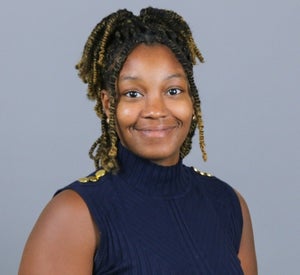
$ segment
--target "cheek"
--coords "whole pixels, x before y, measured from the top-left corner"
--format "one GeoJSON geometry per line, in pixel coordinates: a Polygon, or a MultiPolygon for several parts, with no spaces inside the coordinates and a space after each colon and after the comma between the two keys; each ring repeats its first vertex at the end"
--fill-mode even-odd
{"type": "Polygon", "coordinates": [[[131,124],[134,120],[135,115],[134,108],[133,108],[127,104],[125,104],[119,103],[116,110],[116,118],[119,128],[122,128],[127,126],[131,124]]]}
{"type": "Polygon", "coordinates": [[[193,106],[191,101],[184,101],[186,102],[181,102],[181,103],[174,106],[172,108],[173,111],[175,116],[183,122],[186,123],[188,122],[189,123],[191,122],[193,114],[193,106]]]}

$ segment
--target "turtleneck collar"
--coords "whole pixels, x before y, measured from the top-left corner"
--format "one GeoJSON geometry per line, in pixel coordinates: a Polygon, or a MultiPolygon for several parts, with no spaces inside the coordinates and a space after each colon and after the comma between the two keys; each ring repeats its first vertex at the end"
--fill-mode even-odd
{"type": "Polygon", "coordinates": [[[189,176],[186,168],[183,164],[181,159],[176,165],[170,166],[160,166],[146,159],[144,159],[134,154],[119,143],[118,148],[118,159],[120,167],[120,170],[118,174],[129,186],[146,195],[156,197],[174,197],[183,195],[190,189],[191,185],[190,181],[188,180],[189,176]]]}

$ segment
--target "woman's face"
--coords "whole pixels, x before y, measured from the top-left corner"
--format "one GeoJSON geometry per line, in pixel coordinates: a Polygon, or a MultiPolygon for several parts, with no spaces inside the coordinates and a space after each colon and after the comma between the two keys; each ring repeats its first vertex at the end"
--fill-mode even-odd
{"type": "MultiPolygon", "coordinates": [[[[134,153],[142,157],[150,160],[160,165],[167,166],[173,165],[177,163],[179,159],[180,148],[186,137],[189,131],[193,114],[193,106],[188,87],[188,82],[183,68],[170,49],[162,45],[153,45],[149,46],[142,44],[134,49],[128,57],[121,71],[117,82],[118,100],[116,111],[116,130],[122,144],[134,153]]],[[[104,94],[103,99],[104,105],[109,106],[108,96],[104,94]]]]}

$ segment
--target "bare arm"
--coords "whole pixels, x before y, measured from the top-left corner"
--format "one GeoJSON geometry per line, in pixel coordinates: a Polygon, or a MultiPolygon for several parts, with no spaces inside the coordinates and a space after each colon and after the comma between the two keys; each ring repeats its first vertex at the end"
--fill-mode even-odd
{"type": "Polygon", "coordinates": [[[243,228],[240,246],[238,256],[241,262],[242,268],[244,272],[245,275],[256,275],[258,274],[256,257],[254,239],[252,226],[250,214],[248,207],[245,200],[244,199],[238,192],[236,192],[239,198],[242,210],[243,220],[243,228]]]}
{"type": "Polygon", "coordinates": [[[91,275],[93,267],[93,258],[98,240],[98,234],[86,205],[80,196],[73,191],[68,190],[62,192],[52,199],[42,212],[31,233],[25,246],[19,270],[19,275],[46,275],[50,274],[63,275],[74,275],[78,274],[83,275],[91,275]]]}

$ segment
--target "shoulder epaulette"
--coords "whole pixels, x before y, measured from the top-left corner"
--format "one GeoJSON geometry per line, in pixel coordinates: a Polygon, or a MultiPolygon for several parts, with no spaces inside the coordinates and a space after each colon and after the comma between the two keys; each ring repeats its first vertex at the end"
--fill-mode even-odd
{"type": "Polygon", "coordinates": [[[213,177],[213,175],[209,173],[201,171],[194,167],[192,167],[195,172],[203,176],[209,177],[213,177]]]}
{"type": "Polygon", "coordinates": [[[86,177],[84,177],[77,180],[82,183],[96,182],[107,173],[106,172],[104,169],[101,169],[99,170],[93,175],[86,177]]]}

